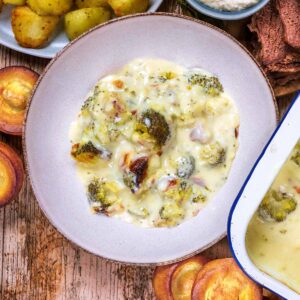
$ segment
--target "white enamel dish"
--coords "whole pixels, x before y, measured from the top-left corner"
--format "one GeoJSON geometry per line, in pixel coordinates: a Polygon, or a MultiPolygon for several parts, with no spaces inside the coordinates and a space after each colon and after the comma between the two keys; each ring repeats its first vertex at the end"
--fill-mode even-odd
{"type": "Polygon", "coordinates": [[[164,263],[185,258],[203,250],[216,242],[226,234],[226,224],[230,208],[246,176],[276,125],[276,108],[272,92],[269,85],[254,59],[232,38],[221,31],[204,23],[185,17],[167,14],[141,14],[113,21],[91,31],[66,47],[48,66],[38,83],[29,107],[24,134],[24,150],[33,190],[42,209],[54,226],[69,239],[90,252],[112,260],[130,263],[147,264],[164,263]],[[223,84],[225,89],[235,101],[239,110],[241,122],[239,140],[240,145],[227,182],[216,196],[198,216],[174,228],[161,228],[143,229],[116,219],[90,213],[84,188],[77,176],[74,163],[70,156],[70,144],[68,135],[70,124],[75,118],[87,94],[100,78],[117,70],[133,59],[142,57],[166,59],[187,67],[200,67],[217,75],[223,84]]]}
{"type": "Polygon", "coordinates": [[[228,222],[228,236],[233,254],[237,262],[247,275],[262,285],[287,299],[300,299],[300,295],[295,292],[285,285],[260,270],[253,264],[248,255],[245,244],[245,237],[248,224],[270,186],[300,137],[299,127],[300,129],[300,92],[299,92],[283,120],[277,128],[266,146],[262,152],[247,178],[232,207],[228,222]]]}
{"type": "MultiPolygon", "coordinates": [[[[0,14],[0,44],[7,47],[22,53],[44,58],[52,58],[65,46],[69,43],[69,41],[66,35],[63,31],[63,22],[62,19],[54,39],[45,47],[40,49],[36,49],[26,48],[19,46],[14,37],[11,26],[11,11],[13,7],[8,5],[5,5],[2,12],[0,14]]],[[[161,4],[163,0],[150,0],[150,6],[147,12],[154,12],[158,9],[161,4]]]]}

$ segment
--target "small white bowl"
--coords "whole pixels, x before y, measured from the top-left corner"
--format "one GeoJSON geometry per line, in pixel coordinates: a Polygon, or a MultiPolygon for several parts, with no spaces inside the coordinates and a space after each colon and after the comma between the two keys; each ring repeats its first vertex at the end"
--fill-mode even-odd
{"type": "Polygon", "coordinates": [[[270,0],[261,0],[257,3],[251,6],[241,10],[235,11],[229,11],[219,10],[211,7],[205,4],[199,0],[187,0],[188,3],[195,9],[203,14],[217,19],[226,20],[236,20],[243,19],[252,15],[264,7],[269,1],[270,0]]]}
{"type": "Polygon", "coordinates": [[[245,243],[245,236],[249,222],[257,209],[263,198],[282,166],[285,162],[300,137],[300,90],[285,116],[275,131],[265,148],[262,152],[246,180],[231,209],[228,221],[228,236],[232,252],[237,262],[246,274],[261,285],[281,296],[288,299],[300,299],[300,295],[282,283],[261,271],[253,264],[248,255],[245,243]]]}

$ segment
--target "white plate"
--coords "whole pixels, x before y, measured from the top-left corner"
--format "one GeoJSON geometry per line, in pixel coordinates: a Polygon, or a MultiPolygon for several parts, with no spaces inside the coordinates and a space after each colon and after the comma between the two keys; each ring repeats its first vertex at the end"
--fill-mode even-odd
{"type": "MultiPolygon", "coordinates": [[[[20,52],[38,57],[47,58],[52,58],[65,46],[69,43],[69,41],[66,35],[63,31],[63,23],[62,19],[54,39],[45,47],[40,49],[36,49],[26,48],[19,46],[14,37],[11,26],[11,14],[12,6],[6,5],[3,10],[0,14],[0,44],[17,51],[20,52]]],[[[161,4],[163,0],[150,0],[151,5],[150,6],[148,12],[153,12],[157,10],[161,4]]]]}
{"type": "Polygon", "coordinates": [[[189,256],[213,244],[225,235],[227,219],[230,207],[253,163],[276,126],[276,109],[272,93],[266,79],[254,60],[234,39],[209,25],[186,17],[164,14],[147,15],[143,14],[116,20],[93,30],[65,48],[50,64],[38,83],[29,108],[24,135],[24,146],[29,174],[34,191],[41,207],[54,226],[68,238],[85,249],[100,256],[121,262],[145,264],[169,262],[189,256]],[[236,102],[240,114],[241,122],[239,141],[240,145],[227,182],[215,198],[211,200],[198,216],[174,228],[159,228],[143,229],[114,218],[90,214],[84,188],[76,174],[74,163],[70,156],[70,146],[68,134],[70,124],[75,118],[87,93],[101,77],[118,69],[133,59],[142,57],[166,59],[188,67],[200,67],[218,75],[226,90],[236,102]]]}
{"type": "Polygon", "coordinates": [[[247,253],[245,242],[245,237],[248,225],[251,219],[276,176],[292,151],[300,136],[299,130],[300,126],[300,91],[298,94],[283,120],[274,133],[267,146],[261,154],[248,177],[241,190],[232,207],[228,223],[228,230],[231,248],[234,256],[240,266],[249,276],[262,285],[287,299],[300,299],[300,295],[282,283],[261,271],[253,264],[247,253]]]}

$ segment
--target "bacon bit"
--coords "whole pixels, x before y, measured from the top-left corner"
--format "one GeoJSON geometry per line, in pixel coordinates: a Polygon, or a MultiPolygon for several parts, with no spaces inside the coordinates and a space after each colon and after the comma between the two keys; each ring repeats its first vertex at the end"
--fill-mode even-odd
{"type": "Polygon", "coordinates": [[[236,127],[234,133],[235,133],[235,137],[238,138],[239,134],[239,127],[236,127]]]}
{"type": "Polygon", "coordinates": [[[177,179],[175,178],[171,180],[170,179],[168,186],[166,190],[167,190],[172,187],[177,185],[177,179]]]}
{"type": "Polygon", "coordinates": [[[125,86],[124,85],[123,81],[119,80],[114,80],[112,83],[113,85],[119,89],[121,89],[125,86]]]}
{"type": "Polygon", "coordinates": [[[294,188],[299,195],[300,193],[300,186],[298,187],[294,187],[294,188]]]}
{"type": "Polygon", "coordinates": [[[158,156],[161,156],[163,152],[161,151],[163,150],[159,150],[157,153],[158,156]]]}
{"type": "Polygon", "coordinates": [[[115,100],[111,103],[113,103],[113,106],[117,113],[117,114],[125,111],[125,109],[123,105],[121,104],[116,100],[115,100]]]}
{"type": "Polygon", "coordinates": [[[201,178],[196,177],[192,177],[191,180],[197,185],[201,187],[205,187],[205,183],[203,179],[201,178]]]}
{"type": "Polygon", "coordinates": [[[136,175],[136,182],[139,184],[144,180],[147,174],[148,162],[148,157],[144,156],[146,157],[141,157],[137,159],[130,164],[130,171],[136,175]]]}

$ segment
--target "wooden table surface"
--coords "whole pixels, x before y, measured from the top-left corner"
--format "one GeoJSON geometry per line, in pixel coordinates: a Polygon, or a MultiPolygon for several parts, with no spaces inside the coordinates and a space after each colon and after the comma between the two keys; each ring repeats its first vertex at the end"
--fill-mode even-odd
{"type": "MultiPolygon", "coordinates": [[[[67,240],[56,231],[42,213],[34,196],[27,177],[19,197],[10,204],[0,210],[0,299],[7,300],[21,299],[28,300],[58,299],[73,300],[92,300],[96,299],[107,300],[119,299],[134,300],[139,299],[143,300],[154,299],[151,283],[153,268],[145,267],[136,267],[126,266],[106,261],[86,252],[67,240]]],[[[24,65],[41,72],[49,61],[45,59],[35,58],[0,46],[0,67],[15,65],[24,65]]],[[[224,239],[206,251],[205,255],[212,258],[230,256],[227,240],[224,239]]],[[[13,137],[0,133],[1,140],[17,148],[22,156],[21,141],[20,137],[13,137]]],[[[159,10],[182,13],[181,9],[176,4],[175,0],[166,0],[159,10]]],[[[283,113],[289,102],[291,97],[287,97],[278,101],[280,112],[283,113]]]]}

